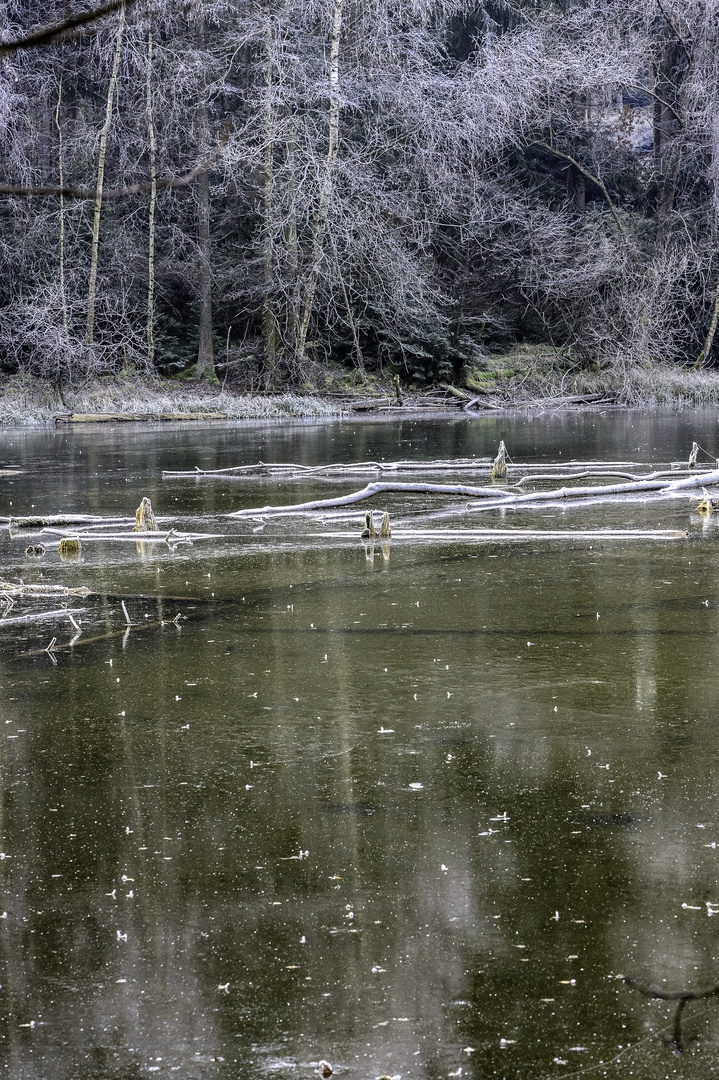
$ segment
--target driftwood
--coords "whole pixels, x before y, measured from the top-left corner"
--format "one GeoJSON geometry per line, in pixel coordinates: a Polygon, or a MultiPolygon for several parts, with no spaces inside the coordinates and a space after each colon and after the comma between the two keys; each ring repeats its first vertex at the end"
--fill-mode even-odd
{"type": "Polygon", "coordinates": [[[86,587],[68,587],[59,585],[39,584],[26,584],[22,582],[16,583],[0,580],[0,594],[12,597],[40,598],[45,597],[75,596],[84,597],[91,594],[91,590],[86,587]]]}
{"type": "MultiPolygon", "coordinates": [[[[555,481],[565,480],[570,478],[574,480],[586,478],[621,478],[633,481],[638,481],[648,479],[648,475],[639,475],[632,473],[619,472],[608,470],[588,470],[583,472],[527,475],[517,481],[513,481],[511,486],[518,487],[530,482],[555,481]]],[[[689,475],[687,471],[672,470],[664,473],[655,472],[649,475],[656,478],[663,477],[669,478],[685,475],[689,475]]]]}
{"type": "MultiPolygon", "coordinates": [[[[221,477],[225,479],[261,476],[271,477],[318,478],[371,473],[409,473],[422,474],[471,473],[490,474],[492,467],[492,458],[478,458],[437,459],[422,462],[405,460],[393,461],[365,461],[346,463],[329,463],[316,466],[283,462],[261,462],[214,469],[202,469],[197,466],[192,470],[163,470],[162,476],[166,478],[186,478],[191,479],[221,477]]],[[[589,475],[606,475],[601,470],[635,468],[654,468],[635,461],[571,461],[523,464],[507,463],[508,473],[527,474],[550,470],[560,471],[558,479],[577,477],[580,472],[589,475]]],[[[685,462],[672,463],[671,474],[683,475],[688,468],[685,462]]],[[[710,472],[711,466],[696,466],[710,472]]],[[[647,478],[631,474],[631,479],[647,478]]]]}
{"type": "MultiPolygon", "coordinates": [[[[683,530],[602,529],[596,530],[507,529],[497,528],[475,529],[393,529],[389,535],[396,540],[453,540],[469,542],[474,541],[497,540],[635,540],[639,539],[658,540],[675,540],[687,538],[688,533],[683,530]]],[[[314,534],[317,538],[333,539],[355,539],[356,535],[345,532],[326,532],[314,534]]],[[[370,533],[366,528],[361,535],[361,540],[372,539],[383,537],[381,533],[370,533]]]]}
{"type": "MultiPolygon", "coordinates": [[[[365,488],[347,495],[329,499],[323,499],[285,506],[269,505],[259,508],[253,508],[236,511],[226,516],[233,518],[301,513],[360,502],[379,494],[400,492],[404,493],[439,494],[456,495],[496,499],[499,493],[495,489],[471,487],[464,485],[454,485],[407,483],[376,482],[368,484],[365,488]]],[[[516,497],[507,495],[508,500],[516,497]]]]}
{"type": "Polygon", "coordinates": [[[119,413],[57,414],[54,421],[58,424],[101,423],[164,421],[204,421],[227,420],[229,416],[225,413],[205,412],[207,413],[119,413]]]}
{"type": "MultiPolygon", "coordinates": [[[[82,542],[89,541],[131,541],[136,543],[159,542],[176,543],[207,539],[218,539],[223,534],[187,533],[181,533],[172,529],[168,532],[140,532],[94,535],[88,534],[84,532],[79,535],[82,542]]],[[[42,532],[61,534],[63,530],[47,527],[42,532]]],[[[72,536],[78,536],[74,532],[72,536]]]]}
{"type": "Polygon", "coordinates": [[[521,506],[534,503],[538,505],[567,500],[584,498],[597,499],[640,493],[659,492],[666,495],[682,494],[695,488],[719,483],[719,469],[709,472],[674,481],[667,481],[665,473],[655,473],[644,479],[623,484],[592,487],[559,488],[554,490],[517,495],[504,493],[502,498],[490,503],[475,504],[469,503],[466,509],[473,510],[494,509],[509,506],[521,506]]]}
{"type": "Polygon", "coordinates": [[[666,473],[654,473],[643,479],[622,484],[591,487],[568,487],[524,494],[516,494],[487,487],[481,488],[463,485],[375,482],[347,495],[288,505],[269,505],[234,511],[227,517],[238,518],[259,516],[299,514],[357,503],[379,494],[396,493],[450,495],[460,495],[483,499],[482,503],[467,503],[467,510],[519,507],[534,504],[538,505],[574,499],[599,499],[630,494],[656,492],[666,495],[681,495],[695,488],[719,483],[719,471],[713,471],[669,482],[666,473]]]}
{"type": "Polygon", "coordinates": [[[261,474],[285,476],[315,477],[325,475],[345,475],[358,473],[407,472],[446,472],[450,471],[489,472],[491,467],[491,458],[440,460],[424,462],[415,462],[404,460],[393,462],[368,461],[348,463],[335,463],[313,466],[296,463],[261,463],[235,466],[212,470],[203,470],[197,467],[192,471],[175,471],[163,470],[163,477],[184,478],[195,478],[199,476],[243,476],[261,474]]]}
{"type": "Polygon", "coordinates": [[[108,519],[97,515],[75,514],[65,514],[63,515],[56,515],[17,517],[6,519],[11,528],[22,528],[41,527],[51,525],[85,525],[105,523],[112,524],[116,526],[132,522],[131,518],[108,519]]]}

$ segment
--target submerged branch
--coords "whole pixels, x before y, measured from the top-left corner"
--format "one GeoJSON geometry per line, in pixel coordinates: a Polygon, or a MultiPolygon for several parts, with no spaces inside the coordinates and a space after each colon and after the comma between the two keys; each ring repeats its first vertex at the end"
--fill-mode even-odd
{"type": "Polygon", "coordinates": [[[85,612],[88,609],[82,608],[76,608],[72,609],[63,608],[37,613],[30,613],[20,616],[9,617],[0,619],[0,629],[4,626],[21,624],[31,622],[44,620],[52,618],[66,617],[71,618],[75,615],[85,612]]]}

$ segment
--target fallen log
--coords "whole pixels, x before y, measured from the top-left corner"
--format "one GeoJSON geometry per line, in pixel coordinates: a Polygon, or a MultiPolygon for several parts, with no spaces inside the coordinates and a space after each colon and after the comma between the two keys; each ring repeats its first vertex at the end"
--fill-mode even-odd
{"type": "Polygon", "coordinates": [[[667,481],[667,473],[651,473],[645,478],[623,484],[588,487],[566,487],[548,491],[518,494],[487,487],[481,488],[463,485],[375,482],[347,495],[287,505],[269,505],[244,509],[228,514],[230,518],[299,514],[357,503],[379,494],[396,493],[446,495],[466,495],[484,500],[480,503],[468,502],[466,511],[484,510],[531,505],[544,505],[574,499],[599,499],[629,494],[657,492],[667,496],[680,495],[697,487],[719,485],[719,470],[671,481],[667,481]]]}
{"type": "Polygon", "coordinates": [[[14,583],[0,580],[0,594],[12,597],[22,596],[26,597],[75,596],[85,597],[91,594],[91,590],[86,587],[68,587],[59,585],[14,583]]]}
{"type": "MultiPolygon", "coordinates": [[[[173,478],[191,478],[220,476],[224,477],[252,475],[285,476],[289,475],[315,477],[326,475],[347,475],[364,472],[410,472],[427,474],[437,472],[489,472],[492,464],[492,458],[474,458],[441,459],[419,462],[404,460],[387,462],[381,461],[366,461],[346,463],[333,463],[314,466],[297,463],[275,462],[250,464],[203,470],[197,466],[192,470],[163,470],[162,476],[173,478]]],[[[526,464],[507,462],[508,472],[528,472],[551,469],[560,470],[569,477],[576,475],[572,470],[623,468],[650,468],[654,466],[632,461],[572,461],[563,462],[550,462],[526,464]]],[[[672,463],[672,471],[680,475],[678,467],[686,468],[685,463],[672,463]]]]}
{"type": "Polygon", "coordinates": [[[227,420],[229,416],[225,413],[205,412],[198,413],[80,413],[56,414],[55,419],[56,424],[95,423],[100,423],[170,421],[204,421],[227,420]]]}
{"type": "MultiPolygon", "coordinates": [[[[332,507],[348,505],[363,501],[379,494],[392,493],[443,494],[490,498],[496,501],[498,493],[496,489],[471,487],[464,485],[374,482],[362,489],[344,496],[284,506],[273,505],[244,509],[226,515],[231,518],[241,518],[262,515],[284,515],[324,509],[332,507]]],[[[506,497],[513,500],[515,496],[507,495],[506,497]]]]}
{"type": "Polygon", "coordinates": [[[501,405],[491,402],[480,396],[471,399],[462,406],[463,411],[467,412],[475,406],[489,410],[502,411],[506,409],[507,405],[501,405]]]}
{"type": "MultiPolygon", "coordinates": [[[[63,525],[108,523],[108,518],[97,515],[77,514],[60,514],[56,515],[13,517],[8,519],[11,528],[18,528],[39,527],[49,525],[63,525]]],[[[109,520],[112,525],[123,525],[134,519],[127,518],[118,518],[109,520]]]]}
{"type": "MultiPolygon", "coordinates": [[[[451,540],[464,541],[491,540],[495,539],[508,540],[630,540],[645,539],[668,540],[687,539],[688,533],[684,530],[669,529],[661,530],[623,529],[575,530],[509,529],[494,528],[478,529],[437,529],[417,530],[392,528],[391,539],[451,540]]],[[[319,538],[356,540],[356,535],[345,532],[327,532],[311,534],[319,538]]],[[[373,539],[379,535],[365,537],[363,532],[361,539],[373,539]]]]}
{"type": "Polygon", "coordinates": [[[719,469],[714,471],[670,482],[665,479],[666,474],[653,474],[645,479],[623,484],[591,487],[562,488],[548,491],[523,494],[505,494],[502,499],[479,504],[468,503],[466,509],[470,511],[503,508],[507,506],[520,506],[532,503],[540,504],[550,502],[582,498],[596,498],[644,492],[656,491],[668,494],[681,494],[694,488],[719,484],[719,469]]]}
{"type": "Polygon", "coordinates": [[[686,471],[680,474],[678,470],[662,473],[658,472],[644,476],[628,473],[605,470],[599,471],[588,470],[580,473],[546,474],[528,475],[514,482],[512,486],[518,487],[530,482],[564,480],[569,478],[573,479],[610,477],[623,478],[633,481],[648,479],[650,475],[655,478],[662,477],[675,477],[679,475],[689,475],[686,471]]]}
{"type": "MultiPolygon", "coordinates": [[[[196,540],[221,538],[222,534],[188,533],[180,533],[173,529],[168,532],[134,532],[127,534],[122,533],[95,535],[89,535],[84,532],[80,534],[81,541],[131,541],[136,543],[159,542],[175,543],[184,542],[192,542],[196,540]]],[[[47,527],[41,531],[66,536],[63,530],[47,527]]],[[[72,536],[78,536],[74,532],[72,536]]]]}

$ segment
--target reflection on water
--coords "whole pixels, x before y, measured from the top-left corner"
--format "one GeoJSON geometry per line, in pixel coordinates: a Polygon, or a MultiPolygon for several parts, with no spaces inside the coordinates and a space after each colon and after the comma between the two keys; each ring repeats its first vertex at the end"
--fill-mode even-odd
{"type": "Polygon", "coordinates": [[[194,526],[227,534],[206,545],[88,544],[77,562],[62,563],[53,542],[41,561],[23,554],[40,534],[2,535],[2,577],[92,587],[78,641],[73,627],[11,626],[2,631],[0,1051],[8,1075],[17,1078],[311,1077],[322,1058],[341,1076],[406,1080],[503,1076],[527,1080],[574,1075],[705,1078],[715,1074],[719,1049],[719,1001],[688,1001],[682,1015],[684,1054],[671,1054],[675,1003],[642,997],[621,976],[669,991],[707,990],[719,983],[718,768],[714,685],[719,629],[715,519],[700,519],[684,503],[541,511],[537,527],[686,527],[690,539],[676,544],[439,544],[427,546],[304,543],[299,524],[293,537],[198,517],[319,489],[295,484],[161,481],[160,469],[293,459],[309,463],[377,457],[489,455],[503,436],[514,458],[529,461],[571,456],[646,461],[684,457],[693,439],[715,450],[718,414],[708,412],[405,421],[2,434],[4,460],[23,464],[23,476],[0,478],[8,512],[131,512],[146,494],[159,514],[195,515],[194,526]]]}

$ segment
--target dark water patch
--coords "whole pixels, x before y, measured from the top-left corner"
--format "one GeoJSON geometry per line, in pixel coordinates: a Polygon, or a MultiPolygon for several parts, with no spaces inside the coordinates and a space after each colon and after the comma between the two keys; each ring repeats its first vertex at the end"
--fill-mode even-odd
{"type": "MultiPolygon", "coordinates": [[[[709,1080],[719,1049],[719,1015],[707,1012],[701,1045],[675,1060],[652,1031],[661,1026],[655,1003],[632,996],[617,976],[636,970],[658,985],[713,985],[716,950],[717,804],[719,757],[714,731],[716,546],[700,532],[690,545],[494,545],[479,552],[394,546],[387,563],[367,564],[361,548],[246,546],[238,538],[161,555],[97,550],[80,564],[32,563],[0,540],[4,576],[89,586],[97,594],[77,644],[66,634],[52,663],[44,636],[7,634],[0,662],[0,878],[0,1056],[13,1078],[107,1076],[311,1076],[323,1057],[346,1077],[542,1079],[590,1069],[614,1078],[709,1080]],[[160,630],[154,598],[164,594],[163,610],[189,616],[160,630]],[[136,626],[127,633],[119,603],[123,597],[136,626]],[[14,648],[39,650],[21,663],[10,662],[14,648]]],[[[159,469],[273,460],[493,454],[502,436],[514,457],[541,462],[558,455],[677,460],[693,440],[712,444],[719,413],[626,414],[604,417],[515,417],[352,424],[227,427],[220,431],[0,433],[9,461],[21,454],[28,471],[3,490],[12,513],[45,511],[47,500],[80,512],[127,513],[147,494],[158,510],[203,520],[277,494],[270,485],[250,489],[160,481],[159,469]]],[[[674,525],[689,510],[655,505],[569,509],[551,514],[582,528],[674,525]]]]}

